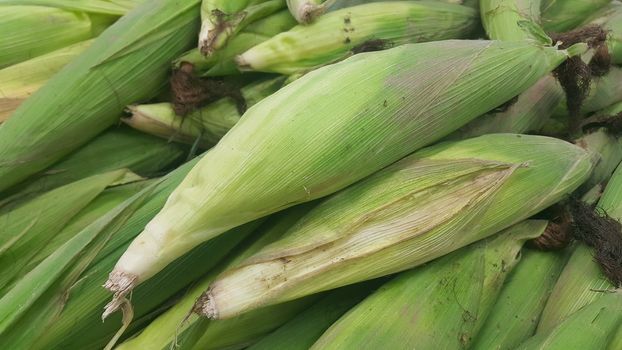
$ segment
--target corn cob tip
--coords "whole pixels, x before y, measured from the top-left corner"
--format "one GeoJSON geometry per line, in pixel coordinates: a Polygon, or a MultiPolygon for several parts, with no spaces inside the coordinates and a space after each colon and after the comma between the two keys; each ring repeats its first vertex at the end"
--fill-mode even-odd
{"type": "Polygon", "coordinates": [[[197,314],[204,317],[214,320],[218,319],[219,317],[218,311],[212,294],[212,289],[208,287],[207,291],[202,294],[197,300],[193,307],[192,311],[197,314]]]}
{"type": "Polygon", "coordinates": [[[113,299],[104,307],[104,311],[102,315],[102,320],[103,320],[116,311],[125,303],[125,296],[134,289],[138,282],[138,278],[136,275],[121,271],[113,270],[109,275],[109,277],[103,287],[114,294],[113,299]]]}
{"type": "Polygon", "coordinates": [[[208,21],[204,21],[201,27],[199,35],[198,47],[200,52],[205,56],[209,56],[213,54],[214,50],[214,43],[217,33],[212,23],[208,21]]]}
{"type": "Polygon", "coordinates": [[[249,71],[253,70],[252,65],[248,61],[244,55],[237,55],[234,59],[235,62],[238,68],[238,70],[243,71],[249,71]]]}

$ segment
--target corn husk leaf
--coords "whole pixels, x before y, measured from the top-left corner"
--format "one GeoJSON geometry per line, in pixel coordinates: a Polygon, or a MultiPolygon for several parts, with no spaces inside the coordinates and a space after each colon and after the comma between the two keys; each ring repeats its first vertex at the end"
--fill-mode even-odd
{"type": "Polygon", "coordinates": [[[300,203],[329,195],[367,176],[418,149],[439,139],[526,89],[564,60],[566,52],[522,42],[458,41],[442,41],[402,46],[379,52],[356,55],[346,61],[319,69],[300,78],[249,109],[234,128],[202,159],[171,197],[166,206],[129,248],[117,265],[115,274],[123,274],[144,280],[199,243],[219,235],[227,229],[300,203]],[[161,244],[148,252],[140,244],[154,233],[161,244]],[[285,175],[275,180],[275,172],[285,175]]]}
{"type": "Polygon", "coordinates": [[[241,54],[236,59],[241,69],[286,74],[308,71],[346,58],[367,42],[380,42],[380,48],[387,48],[407,43],[431,41],[466,37],[474,30],[478,20],[477,12],[464,6],[425,1],[398,1],[390,3],[371,3],[336,11],[326,14],[310,25],[299,25],[286,32],[281,33],[241,54]]]}
{"type": "Polygon", "coordinates": [[[108,127],[115,123],[126,105],[153,97],[167,81],[170,61],[190,46],[198,18],[198,0],[187,1],[182,4],[161,0],[145,2],[131,11],[98,37],[87,50],[52,78],[47,84],[34,94],[15,111],[14,116],[0,126],[0,177],[4,178],[0,186],[0,192],[44,169],[85,144],[108,127]]]}
{"type": "Polygon", "coordinates": [[[581,194],[589,190],[598,184],[606,182],[612,175],[622,160],[622,138],[612,135],[606,128],[602,128],[583,136],[575,141],[576,144],[594,154],[596,158],[595,165],[593,172],[589,179],[582,185],[579,191],[581,194]]]}
{"type": "Polygon", "coordinates": [[[588,177],[591,167],[588,154],[576,146],[552,138],[507,134],[497,134],[456,142],[446,143],[420,151],[327,199],[300,221],[282,240],[268,246],[238,267],[222,274],[205,294],[210,298],[203,305],[204,314],[214,318],[227,318],[266,305],[277,303],[345,285],[401,271],[417,266],[492,234],[532,215],[556,202],[579,186],[588,177]]]}
{"type": "Polygon", "coordinates": [[[612,63],[618,64],[622,64],[622,4],[618,1],[613,1],[606,6],[585,21],[584,25],[591,24],[601,25],[604,29],[609,31],[609,35],[607,41],[610,54],[612,58],[612,63]]]}
{"type": "Polygon", "coordinates": [[[122,16],[139,4],[143,0],[0,0],[0,5],[20,5],[39,6],[52,7],[72,11],[78,11],[96,14],[122,16]]]}
{"type": "MultiPolygon", "coordinates": [[[[480,0],[480,10],[483,25],[489,38],[495,40],[534,40],[539,42],[546,38],[535,36],[525,26],[524,22],[531,22],[532,25],[539,25],[540,21],[540,10],[541,0],[480,0]]],[[[551,43],[550,39],[544,43],[551,43]]]]}
{"type": "Polygon", "coordinates": [[[541,8],[542,18],[542,22],[544,29],[548,32],[564,32],[575,28],[591,15],[608,4],[611,0],[542,0],[541,8]]]}
{"type": "Polygon", "coordinates": [[[505,279],[520,259],[520,250],[526,239],[537,237],[548,223],[541,221],[521,223],[489,239],[479,242],[418,268],[400,274],[351,310],[334,324],[314,345],[311,349],[352,349],[370,348],[411,349],[415,348],[430,349],[463,349],[469,347],[471,340],[478,332],[496,300],[505,279]]]}

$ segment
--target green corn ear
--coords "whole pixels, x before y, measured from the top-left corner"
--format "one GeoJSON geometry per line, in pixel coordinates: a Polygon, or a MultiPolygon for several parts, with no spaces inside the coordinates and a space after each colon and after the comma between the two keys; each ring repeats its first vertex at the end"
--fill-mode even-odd
{"type": "Polygon", "coordinates": [[[595,158],[595,166],[592,174],[588,180],[583,184],[579,190],[580,195],[597,185],[605,182],[610,178],[622,160],[622,138],[613,135],[606,129],[602,128],[583,136],[574,141],[574,143],[594,154],[595,158]]]}
{"type": "Polygon", "coordinates": [[[540,5],[541,0],[480,0],[480,8],[482,23],[489,38],[495,40],[517,40],[534,39],[538,42],[545,38],[537,37],[525,26],[525,22],[531,22],[532,25],[538,26],[540,22],[540,5]]]}
{"type": "Polygon", "coordinates": [[[326,10],[328,5],[336,1],[332,0],[287,0],[287,6],[292,16],[296,19],[298,23],[304,24],[308,24],[312,22],[319,16],[323,14],[326,10]]]}
{"type": "Polygon", "coordinates": [[[157,94],[167,80],[170,62],[190,46],[197,25],[199,0],[186,1],[181,5],[175,2],[157,0],[143,3],[123,17],[98,37],[88,49],[51,79],[16,110],[11,118],[0,126],[0,184],[1,192],[51,165],[85,144],[108,127],[116,123],[125,106],[136,101],[150,98],[157,94]]]}
{"type": "MultiPolygon", "coordinates": [[[[196,110],[183,117],[176,115],[171,103],[163,103],[129,106],[128,108],[132,115],[122,119],[123,122],[140,131],[173,141],[189,144],[193,144],[199,140],[198,144],[203,148],[209,148],[218,142],[239,120],[241,116],[233,99],[229,98],[223,98],[202,108],[196,110]]],[[[241,93],[248,107],[250,107],[278,90],[284,83],[284,77],[279,77],[271,79],[252,83],[241,89],[241,93]]]]}
{"type": "Polygon", "coordinates": [[[418,268],[400,274],[351,310],[326,331],[311,349],[450,349],[463,349],[468,347],[494,305],[506,277],[519,261],[521,248],[526,239],[537,237],[547,225],[546,221],[520,223],[489,239],[479,242],[418,268]]]}
{"type": "Polygon", "coordinates": [[[547,32],[564,32],[573,29],[579,25],[587,18],[594,13],[608,4],[611,0],[541,0],[542,25],[547,32]]]}
{"type": "Polygon", "coordinates": [[[591,172],[590,156],[578,147],[552,138],[497,133],[463,141],[445,143],[422,150],[325,200],[290,230],[285,238],[267,247],[237,268],[225,272],[212,284],[201,307],[204,315],[225,319],[259,307],[297,298],[314,293],[412,268],[497,232],[551,205],[578,187],[591,172]],[[251,276],[264,276],[269,283],[251,276]],[[532,186],[537,179],[539,186],[532,186]]]}
{"type": "Polygon", "coordinates": [[[567,256],[566,252],[545,252],[528,249],[523,249],[521,260],[509,276],[490,314],[469,348],[476,350],[485,350],[489,349],[510,350],[515,348],[534,334],[540,316],[547,300],[564,266],[567,256]]]}
{"type": "Polygon", "coordinates": [[[369,42],[376,42],[381,48],[396,46],[406,43],[430,41],[467,37],[475,28],[478,20],[477,12],[464,6],[426,1],[398,1],[389,3],[371,3],[344,9],[328,13],[310,25],[299,25],[268,40],[248,50],[236,58],[241,69],[288,74],[309,70],[344,59],[369,42]]]}
{"type": "Polygon", "coordinates": [[[291,83],[249,109],[241,120],[197,165],[173,194],[160,214],[152,220],[119,261],[109,280],[111,287],[122,279],[123,291],[113,286],[112,291],[125,293],[201,242],[208,240],[231,228],[297,204],[329,195],[381,169],[414,151],[443,137],[475,118],[523,91],[549,72],[567,57],[567,52],[523,42],[475,41],[443,41],[429,43],[405,45],[385,51],[357,55],[340,63],[321,68],[291,83]],[[146,249],[141,242],[155,242],[146,249]],[[284,175],[275,180],[275,172],[284,175]]]}

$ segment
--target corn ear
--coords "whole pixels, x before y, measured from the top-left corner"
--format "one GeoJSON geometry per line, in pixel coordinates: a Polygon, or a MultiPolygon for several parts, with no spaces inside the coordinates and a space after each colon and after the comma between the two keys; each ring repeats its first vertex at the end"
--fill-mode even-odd
{"type": "Polygon", "coordinates": [[[91,44],[92,40],[86,40],[48,53],[5,68],[0,70],[0,123],[8,119],[11,113],[26,99],[36,91],[56,73],[87,48],[91,44]]]}
{"type": "Polygon", "coordinates": [[[119,169],[126,168],[144,177],[153,177],[170,167],[177,165],[185,154],[185,149],[179,145],[168,143],[152,136],[137,132],[128,128],[111,128],[81,148],[21,185],[13,191],[7,191],[7,196],[0,201],[0,208],[14,202],[19,202],[36,195],[87,177],[119,169]]]}
{"type": "Polygon", "coordinates": [[[586,192],[598,184],[606,182],[612,175],[622,160],[622,138],[612,135],[606,128],[602,128],[583,136],[575,141],[576,144],[590,152],[596,157],[594,169],[589,179],[583,184],[579,190],[580,193],[586,192]]]}
{"type": "MultiPolygon", "coordinates": [[[[604,277],[598,265],[594,262],[591,249],[583,245],[577,245],[574,250],[559,279],[543,312],[541,320],[538,326],[537,334],[546,334],[550,332],[565,319],[583,307],[595,301],[603,296],[602,290],[610,290],[615,287],[604,277]]],[[[610,180],[598,204],[599,208],[618,221],[622,220],[622,166],[618,166],[610,180]]]]}
{"type": "MultiPolygon", "coordinates": [[[[538,26],[540,21],[540,10],[541,0],[480,0],[480,7],[482,23],[489,38],[495,40],[521,40],[534,39],[539,42],[546,38],[535,36],[526,26],[526,22],[534,26],[538,26]]],[[[548,39],[549,44],[551,39],[548,39]]]]}
{"type": "Polygon", "coordinates": [[[612,63],[617,64],[622,64],[622,2],[614,1],[610,3],[587,20],[585,24],[594,24],[602,26],[604,29],[609,31],[609,35],[607,40],[609,52],[612,58],[612,63]]]}
{"type": "Polygon", "coordinates": [[[123,183],[140,179],[137,175],[123,169],[98,175],[58,188],[31,200],[12,210],[5,208],[0,212],[0,261],[0,293],[5,292],[22,276],[28,272],[27,268],[41,249],[45,248],[64,227],[67,223],[108,187],[115,184],[123,183]]]}
{"type": "Polygon", "coordinates": [[[220,321],[206,322],[189,313],[197,299],[218,274],[226,268],[233,266],[245,258],[253,254],[266,245],[279,239],[283,234],[289,228],[310,209],[310,203],[295,207],[268,219],[227,258],[205,276],[195,285],[172,307],[153,321],[137,336],[127,341],[115,349],[120,350],[167,349],[174,344],[182,349],[189,349],[194,347],[196,342],[203,342],[208,346],[204,348],[244,344],[269,331],[288,319],[288,315],[293,315],[300,311],[310,303],[311,299],[276,306],[267,312],[262,311],[257,313],[256,322],[243,322],[239,319],[220,321]],[[220,331],[213,332],[214,327],[220,331]],[[198,339],[192,339],[195,335],[198,339]]]}
{"type": "Polygon", "coordinates": [[[401,273],[351,310],[325,332],[311,349],[359,349],[363,348],[410,349],[468,349],[472,339],[478,332],[495,302],[507,275],[519,261],[521,247],[527,239],[537,237],[547,225],[546,221],[520,223],[493,237],[474,244],[432,262],[425,266],[401,273]]]}
{"type": "MultiPolygon", "coordinates": [[[[196,110],[183,117],[177,116],[171,103],[163,103],[129,106],[128,110],[132,113],[130,117],[121,119],[123,122],[140,131],[173,141],[189,144],[194,144],[199,140],[198,144],[203,148],[209,148],[218,142],[239,120],[241,116],[233,99],[229,98],[223,98],[205,107],[196,110]]],[[[241,93],[245,100],[247,106],[250,107],[278,90],[283,84],[285,78],[279,77],[252,83],[241,89],[241,93]]]]}
{"type": "Polygon", "coordinates": [[[260,19],[270,15],[282,9],[286,6],[285,0],[203,0],[201,7],[201,18],[202,22],[199,34],[199,42],[198,47],[202,54],[208,56],[213,54],[217,50],[225,46],[230,37],[235,35],[246,26],[260,19]]]}
{"type": "Polygon", "coordinates": [[[0,5],[18,5],[43,6],[55,8],[72,11],[86,12],[92,14],[114,16],[122,16],[144,0],[60,0],[0,0],[0,5]]]}
{"type": "Polygon", "coordinates": [[[377,42],[381,49],[408,43],[463,38],[470,34],[476,26],[478,21],[477,11],[463,6],[426,1],[397,1],[389,3],[371,3],[348,8],[328,13],[310,25],[299,25],[268,40],[248,50],[236,58],[240,69],[287,74],[310,70],[346,58],[367,42],[377,42]]]}
{"type": "Polygon", "coordinates": [[[198,17],[198,0],[187,1],[182,4],[161,0],[144,2],[123,17],[97,38],[87,50],[57,74],[18,108],[10,119],[0,125],[0,176],[3,180],[0,184],[1,192],[49,166],[83,145],[117,121],[124,107],[133,102],[155,96],[166,81],[170,61],[190,46],[198,17]]]}
{"type": "Polygon", "coordinates": [[[480,350],[494,349],[503,350],[510,350],[515,348],[535,333],[539,318],[550,294],[563,268],[568,256],[565,252],[544,252],[523,248],[521,260],[508,277],[490,314],[469,349],[480,350]]]}
{"type": "Polygon", "coordinates": [[[310,349],[325,331],[345,313],[361,301],[380,285],[380,281],[372,281],[364,283],[345,287],[329,292],[317,302],[278,329],[263,338],[258,342],[247,348],[250,350],[270,350],[274,349],[305,350],[310,349]]]}
{"type": "Polygon", "coordinates": [[[202,304],[204,316],[224,319],[263,306],[277,303],[345,285],[405,270],[422,264],[499,231],[551,205],[576,188],[587,178],[591,169],[589,155],[580,148],[556,139],[508,134],[497,134],[456,142],[443,143],[418,152],[325,200],[290,230],[284,239],[267,247],[236,268],[223,273],[206,292],[207,301],[202,304]],[[264,276],[270,283],[252,276],[264,276]],[[533,186],[537,178],[539,185],[533,186]]]}
{"type": "Polygon", "coordinates": [[[608,4],[611,0],[542,0],[541,8],[542,24],[546,32],[564,32],[573,29],[582,23],[587,18],[594,13],[608,4]]]}
{"type": "Polygon", "coordinates": [[[622,322],[622,293],[618,290],[608,292],[602,292],[604,295],[570,315],[548,333],[537,334],[518,347],[517,350],[530,350],[534,349],[549,350],[575,349],[590,350],[597,350],[606,349],[613,338],[619,326],[622,322]]]}
{"type": "Polygon", "coordinates": [[[291,83],[249,109],[239,123],[204,157],[172,195],[164,209],[152,220],[119,261],[109,280],[114,285],[120,278],[128,288],[114,292],[125,293],[201,242],[211,239],[230,228],[300,203],[329,195],[367,176],[416,150],[441,138],[532,85],[567,57],[567,52],[522,42],[470,41],[443,41],[402,46],[380,52],[357,55],[343,62],[319,69],[291,83]],[[158,242],[146,249],[141,242],[158,242]],[[275,181],[274,171],[284,175],[275,181]]]}
{"type": "Polygon", "coordinates": [[[193,64],[199,75],[206,76],[217,76],[238,74],[240,73],[234,60],[237,55],[241,54],[252,47],[261,43],[269,39],[273,36],[281,32],[288,30],[293,27],[297,22],[293,19],[288,10],[282,10],[250,24],[239,33],[230,39],[226,45],[209,56],[206,57],[201,54],[198,48],[192,50],[175,60],[174,65],[179,66],[181,62],[188,62],[193,64]]]}

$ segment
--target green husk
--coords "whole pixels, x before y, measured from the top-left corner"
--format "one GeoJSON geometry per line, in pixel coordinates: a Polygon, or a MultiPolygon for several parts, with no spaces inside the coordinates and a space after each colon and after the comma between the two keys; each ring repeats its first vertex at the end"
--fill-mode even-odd
{"type": "Polygon", "coordinates": [[[508,277],[493,308],[480,331],[475,338],[470,348],[476,350],[486,350],[490,349],[509,350],[515,349],[519,345],[534,334],[539,318],[553,288],[564,266],[567,256],[566,252],[544,252],[525,248],[522,252],[521,260],[508,277]]]}
{"type": "Polygon", "coordinates": [[[27,5],[52,7],[72,11],[78,11],[101,15],[120,16],[124,15],[131,9],[144,0],[0,0],[0,5],[27,5]]]}
{"type": "Polygon", "coordinates": [[[555,110],[564,99],[564,93],[561,87],[555,78],[551,74],[541,79],[534,85],[518,96],[517,100],[513,103],[504,111],[488,113],[476,119],[457,131],[448,138],[453,139],[461,139],[483,135],[491,133],[523,133],[541,130],[547,121],[553,114],[555,110]]]}
{"type": "MultiPolygon", "coordinates": [[[[540,20],[540,8],[541,0],[480,0],[480,9],[483,26],[489,38],[495,40],[535,40],[539,42],[547,39],[540,35],[536,35],[526,27],[526,21],[532,26],[539,26],[540,20]]],[[[550,43],[550,38],[547,42],[550,43]]]]}
{"type": "Polygon", "coordinates": [[[126,127],[113,127],[103,133],[87,144],[21,185],[10,192],[4,198],[0,199],[0,209],[12,202],[19,202],[36,195],[87,177],[119,169],[126,168],[144,177],[154,177],[171,167],[176,166],[185,156],[186,150],[181,146],[163,141],[155,137],[138,132],[126,127]]]}
{"type": "Polygon", "coordinates": [[[446,4],[434,1],[398,1],[387,3],[371,3],[352,7],[328,13],[309,25],[299,25],[285,32],[278,34],[238,56],[236,60],[241,69],[286,74],[308,71],[346,58],[370,42],[377,42],[378,49],[387,48],[407,43],[432,41],[467,37],[475,29],[478,22],[477,12],[473,9],[458,5],[446,4]]]}
{"type": "MultiPolygon", "coordinates": [[[[41,317],[40,324],[21,323],[13,328],[10,335],[21,336],[30,336],[35,344],[27,348],[36,349],[57,348],[61,349],[74,348],[81,349],[102,348],[112,337],[120,326],[120,317],[113,317],[102,324],[99,313],[105,304],[108,295],[101,286],[106,274],[125,249],[127,245],[145,223],[161,208],[167,196],[189,170],[196,160],[175,170],[161,181],[142,191],[123,205],[137,206],[123,225],[100,247],[86,269],[76,277],[69,290],[64,289],[55,294],[46,294],[45,303],[56,303],[63,311],[52,317],[41,317]],[[55,298],[61,294],[67,297],[66,302],[58,304],[55,298]],[[42,323],[47,323],[46,327],[41,328],[42,323]]],[[[135,291],[133,296],[145,301],[134,309],[134,320],[125,334],[130,334],[143,327],[145,323],[163,311],[166,301],[211,269],[221,259],[226,256],[233,247],[256,228],[258,223],[254,222],[229,232],[227,236],[198,247],[163,271],[135,291]]],[[[38,266],[59,267],[48,259],[38,266]]],[[[15,344],[12,339],[0,339],[0,345],[15,344]]],[[[85,233],[93,228],[96,223],[79,233],[76,237],[83,237],[85,233]]],[[[97,222],[104,221],[112,214],[108,214],[97,222]]]]}
{"type": "Polygon", "coordinates": [[[139,335],[127,341],[115,349],[120,350],[167,349],[174,344],[183,349],[193,348],[200,339],[191,339],[195,336],[202,338],[202,342],[211,347],[218,348],[219,344],[225,346],[230,346],[238,344],[245,344],[276,327],[287,320],[289,314],[293,315],[300,311],[311,302],[312,298],[287,304],[278,305],[269,310],[260,310],[255,318],[256,322],[239,322],[244,320],[239,318],[230,320],[208,322],[195,315],[189,315],[190,310],[202,292],[220,272],[256,252],[264,246],[279,239],[285,231],[310,209],[310,204],[292,208],[269,219],[264,223],[239,247],[207,275],[189,289],[176,304],[149,324],[139,335]]]}
{"type": "Polygon", "coordinates": [[[564,60],[566,52],[522,42],[472,41],[441,41],[403,46],[379,52],[356,55],[345,61],[316,70],[291,83],[249,109],[241,120],[198,164],[173,194],[165,207],[128,249],[111,274],[111,281],[120,277],[132,281],[123,293],[129,292],[132,286],[145,280],[191,248],[222,233],[227,229],[300,203],[329,195],[367,176],[418,149],[439,139],[526,89],[564,60]],[[152,240],[153,233],[161,245],[145,250],[139,242],[152,240]]]}
{"type": "Polygon", "coordinates": [[[563,32],[571,30],[575,28],[591,15],[608,4],[611,0],[541,0],[542,25],[547,32],[563,32]]]}
{"type": "MultiPolygon", "coordinates": [[[[538,326],[537,334],[546,334],[550,332],[566,318],[580,309],[603,296],[602,290],[610,290],[615,287],[605,278],[596,262],[593,261],[592,250],[584,245],[577,245],[574,250],[559,279],[543,312],[541,320],[538,326]]],[[[618,166],[611,178],[598,204],[598,208],[618,221],[622,220],[622,167],[618,166]]]]}
{"type": "Polygon", "coordinates": [[[187,62],[192,63],[199,75],[206,76],[217,76],[238,74],[240,73],[234,60],[237,55],[241,54],[252,47],[271,38],[273,36],[281,32],[288,30],[293,27],[296,23],[295,19],[291,16],[288,10],[282,10],[250,24],[239,33],[233,37],[228,41],[227,45],[218,50],[208,57],[203,56],[197,47],[175,60],[174,65],[178,67],[181,62],[187,62]]]}
{"type": "Polygon", "coordinates": [[[589,190],[598,184],[606,182],[612,175],[622,160],[622,138],[612,135],[606,128],[600,128],[576,140],[575,143],[588,151],[593,153],[596,158],[595,166],[591,176],[579,189],[580,194],[589,190]]]}
{"type": "Polygon", "coordinates": [[[603,296],[583,307],[566,318],[558,325],[548,332],[538,333],[516,349],[522,350],[530,350],[534,349],[551,350],[579,349],[584,350],[601,350],[607,348],[622,321],[622,293],[617,290],[609,292],[600,292],[603,296]]]}
{"type": "MultiPolygon", "coordinates": [[[[4,294],[23,276],[32,268],[31,263],[36,260],[35,256],[46,247],[51,245],[54,238],[66,225],[108,187],[133,181],[139,180],[139,177],[125,169],[123,169],[90,177],[53,190],[31,200],[12,210],[3,209],[0,213],[0,272],[0,294],[4,294]]],[[[61,245],[56,243],[56,247],[61,245]]]]}
{"type": "Polygon", "coordinates": [[[534,214],[556,202],[575,189],[589,176],[591,166],[588,154],[580,148],[557,139],[513,134],[493,134],[463,141],[443,143],[418,152],[325,200],[288,232],[285,238],[267,247],[243,263],[241,267],[226,271],[212,284],[200,309],[205,316],[225,319],[265,305],[273,304],[415,267],[501,230],[534,214]],[[250,276],[264,276],[270,283],[250,276]]]}
{"type": "Polygon", "coordinates": [[[591,17],[586,20],[585,25],[594,24],[602,26],[604,29],[609,31],[607,42],[610,55],[614,64],[622,64],[622,3],[617,1],[613,1],[597,12],[591,17]]]}
{"type": "Polygon", "coordinates": [[[73,12],[51,7],[37,6],[4,6],[0,6],[0,30],[3,34],[0,40],[0,69],[70,45],[93,37],[91,21],[88,15],[82,12],[73,12]]]}
{"type": "Polygon", "coordinates": [[[0,123],[8,119],[12,112],[26,99],[36,91],[55,74],[73,59],[85,50],[92,42],[91,40],[86,40],[25,61],[5,68],[0,70],[0,123]]]}
{"type": "Polygon", "coordinates": [[[251,23],[268,16],[286,7],[285,0],[203,0],[201,7],[201,18],[202,22],[199,37],[199,42],[198,46],[201,53],[208,56],[212,54],[226,45],[230,37],[234,36],[251,23]]]}
{"type": "Polygon", "coordinates": [[[167,80],[170,62],[191,45],[198,19],[198,0],[187,1],[182,4],[163,0],[156,0],[143,3],[123,17],[98,37],[88,49],[57,74],[18,108],[10,119],[0,125],[0,176],[3,180],[0,184],[1,192],[49,166],[85,144],[108,127],[116,123],[125,105],[150,98],[158,93],[167,80]]]}
{"type": "Polygon", "coordinates": [[[489,239],[481,241],[418,268],[400,274],[352,309],[325,332],[311,349],[448,349],[468,349],[472,339],[478,332],[494,305],[505,279],[520,259],[520,250],[526,239],[538,237],[547,225],[546,221],[527,221],[510,228],[489,239]]]}
{"type": "MultiPolygon", "coordinates": [[[[194,111],[183,117],[176,115],[171,103],[163,103],[129,106],[128,108],[132,115],[122,119],[123,122],[140,131],[173,141],[184,143],[191,145],[197,143],[203,148],[209,148],[218,142],[239,120],[241,116],[233,99],[227,97],[194,111]]],[[[252,83],[241,89],[241,93],[245,100],[247,106],[250,107],[275,92],[282,86],[284,81],[283,76],[252,83]]]]}

